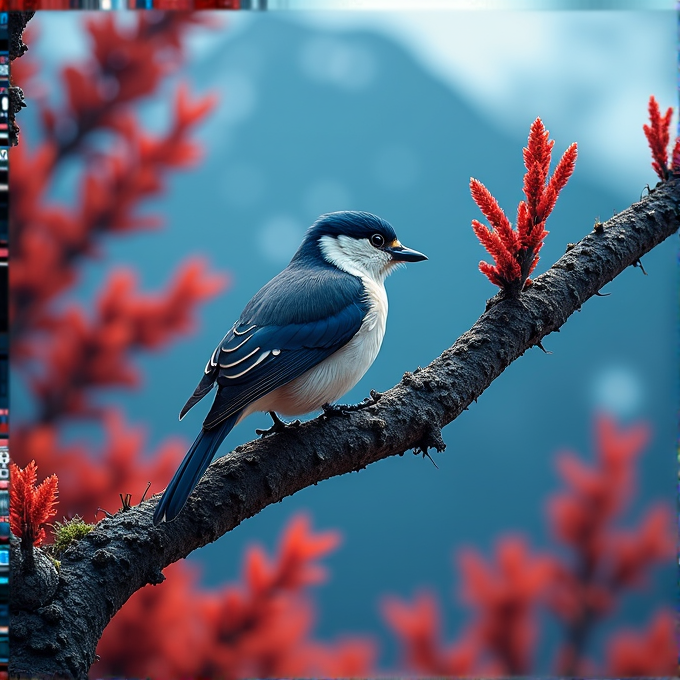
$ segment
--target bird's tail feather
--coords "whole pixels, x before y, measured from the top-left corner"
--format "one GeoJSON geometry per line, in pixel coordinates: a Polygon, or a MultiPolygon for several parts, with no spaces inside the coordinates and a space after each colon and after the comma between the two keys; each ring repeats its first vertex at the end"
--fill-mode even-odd
{"type": "Polygon", "coordinates": [[[154,512],[153,523],[157,525],[164,521],[171,521],[178,515],[184,506],[189,496],[212,460],[219,446],[234,426],[238,418],[238,412],[210,430],[202,429],[167,487],[154,512]]]}

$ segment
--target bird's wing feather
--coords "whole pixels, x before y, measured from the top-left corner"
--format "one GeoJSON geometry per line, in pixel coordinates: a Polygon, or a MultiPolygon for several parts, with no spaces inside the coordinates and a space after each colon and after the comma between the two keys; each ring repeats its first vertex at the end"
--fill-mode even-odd
{"type": "Polygon", "coordinates": [[[359,279],[333,268],[299,269],[289,267],[263,287],[249,302],[241,316],[213,352],[206,366],[203,378],[181,411],[180,418],[213,388],[215,381],[219,387],[215,401],[204,423],[204,427],[212,427],[259,398],[292,380],[319,363],[346,344],[358,331],[368,310],[363,285],[359,279]]]}
{"type": "Polygon", "coordinates": [[[293,324],[282,327],[270,326],[254,330],[251,339],[242,347],[228,355],[228,361],[223,359],[234,340],[229,340],[220,347],[217,380],[219,388],[213,405],[204,422],[204,427],[211,428],[226,418],[272,391],[293,380],[325,359],[346,344],[359,330],[365,315],[365,309],[360,305],[352,303],[330,318],[303,324],[293,324]]]}

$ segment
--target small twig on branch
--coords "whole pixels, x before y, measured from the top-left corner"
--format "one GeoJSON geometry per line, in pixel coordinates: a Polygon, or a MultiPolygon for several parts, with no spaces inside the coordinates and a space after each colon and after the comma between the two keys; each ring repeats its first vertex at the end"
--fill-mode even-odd
{"type": "Polygon", "coordinates": [[[440,429],[452,421],[500,375],[508,365],[550,333],[558,330],[589,298],[680,227],[680,179],[674,178],[657,186],[651,194],[585,236],[517,298],[498,300],[449,348],[424,369],[405,374],[403,380],[374,403],[340,418],[319,418],[267,438],[250,442],[213,463],[176,521],[154,527],[151,520],[156,498],[103,520],[90,533],[62,555],[58,589],[51,598],[35,609],[13,607],[10,630],[12,649],[11,672],[85,678],[95,658],[95,646],[109,620],[138,588],[163,581],[162,569],[221,536],[271,504],[330,477],[365,468],[368,464],[412,449],[443,448],[440,429]]]}

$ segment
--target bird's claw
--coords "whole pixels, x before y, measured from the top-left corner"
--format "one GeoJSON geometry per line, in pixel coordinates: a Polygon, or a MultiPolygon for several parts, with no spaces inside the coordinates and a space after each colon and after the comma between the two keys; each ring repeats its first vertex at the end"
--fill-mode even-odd
{"type": "Polygon", "coordinates": [[[295,420],[288,423],[282,421],[274,411],[268,411],[269,414],[273,421],[273,425],[267,429],[256,429],[255,432],[262,438],[276,433],[285,431],[291,428],[296,428],[300,426],[301,422],[300,420],[295,420]]]}
{"type": "Polygon", "coordinates": [[[361,410],[377,403],[383,394],[374,390],[370,390],[370,396],[364,399],[360,402],[356,404],[333,404],[327,403],[322,406],[324,416],[348,415],[349,413],[361,410]]]}

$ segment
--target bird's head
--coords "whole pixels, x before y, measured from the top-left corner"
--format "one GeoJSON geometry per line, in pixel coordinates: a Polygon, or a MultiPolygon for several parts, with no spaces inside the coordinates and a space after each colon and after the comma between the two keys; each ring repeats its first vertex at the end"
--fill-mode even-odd
{"type": "Polygon", "coordinates": [[[386,221],[371,213],[355,211],[342,211],[321,215],[309,229],[294,259],[322,258],[326,262],[354,275],[367,276],[376,281],[382,281],[398,264],[427,260],[426,256],[419,252],[405,247],[400,243],[392,226],[386,221]]]}

